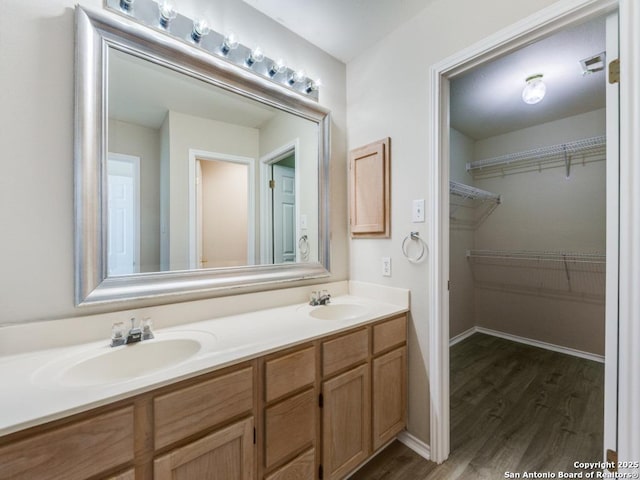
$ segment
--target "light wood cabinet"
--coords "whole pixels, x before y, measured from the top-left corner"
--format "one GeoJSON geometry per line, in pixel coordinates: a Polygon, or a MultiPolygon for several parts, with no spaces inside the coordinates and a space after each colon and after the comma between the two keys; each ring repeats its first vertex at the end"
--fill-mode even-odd
{"type": "Polygon", "coordinates": [[[133,461],[134,457],[134,410],[132,405],[112,411],[103,413],[59,427],[41,431],[27,438],[0,446],[0,479],[7,480],[57,479],[62,480],[82,480],[133,461]]]}
{"type": "Polygon", "coordinates": [[[159,449],[179,440],[238,416],[251,412],[254,402],[253,367],[248,367],[241,370],[218,376],[198,383],[154,398],[154,428],[155,448],[159,449]]]}
{"type": "Polygon", "coordinates": [[[112,476],[106,479],[107,480],[135,480],[135,471],[134,469],[130,469],[125,472],[112,476]]]}
{"type": "Polygon", "coordinates": [[[264,431],[259,449],[259,479],[315,480],[318,428],[318,349],[315,343],[267,356],[263,361],[264,379],[264,396],[262,407],[264,431]]]}
{"type": "Polygon", "coordinates": [[[407,401],[406,394],[406,347],[401,347],[372,360],[372,445],[374,452],[392,439],[406,426],[406,405],[407,401]]]}
{"type": "Polygon", "coordinates": [[[64,419],[0,438],[0,480],[82,480],[99,478],[111,480],[317,480],[322,470],[324,480],[343,479],[404,428],[406,421],[406,314],[353,329],[154,390],[64,419]]]}
{"type": "Polygon", "coordinates": [[[370,372],[368,364],[364,364],[324,382],[322,387],[323,403],[322,416],[323,434],[322,446],[323,450],[322,459],[324,478],[328,480],[342,478],[354,468],[368,458],[370,449],[370,372]]]}
{"type": "Polygon", "coordinates": [[[215,432],[185,446],[174,450],[167,454],[158,458],[154,462],[154,480],[254,480],[254,469],[253,418],[251,417],[215,432]]]}
{"type": "Polygon", "coordinates": [[[355,238],[364,238],[377,237],[388,238],[390,234],[390,138],[387,138],[350,151],[350,213],[351,235],[355,238]]]}

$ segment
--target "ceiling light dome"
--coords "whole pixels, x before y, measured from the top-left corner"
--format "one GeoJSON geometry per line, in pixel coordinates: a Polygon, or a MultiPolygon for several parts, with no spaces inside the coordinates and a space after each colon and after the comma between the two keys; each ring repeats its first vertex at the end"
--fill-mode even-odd
{"type": "Polygon", "coordinates": [[[523,90],[522,94],[522,98],[525,103],[530,104],[535,104],[539,102],[544,98],[546,91],[546,85],[542,80],[543,76],[542,74],[539,74],[528,77],[526,80],[526,84],[523,90]]]}

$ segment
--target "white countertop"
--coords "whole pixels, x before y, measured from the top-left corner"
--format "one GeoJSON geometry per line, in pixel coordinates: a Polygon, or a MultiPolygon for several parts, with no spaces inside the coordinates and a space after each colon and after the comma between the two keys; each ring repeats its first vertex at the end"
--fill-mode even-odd
{"type": "MultiPolygon", "coordinates": [[[[75,359],[99,352],[110,352],[109,340],[42,350],[0,357],[0,377],[2,381],[2,393],[0,397],[0,436],[139,394],[181,380],[212,371],[278,350],[407,311],[409,305],[392,304],[353,295],[343,295],[332,299],[332,304],[357,304],[366,308],[366,314],[347,320],[319,320],[308,314],[314,307],[303,304],[267,309],[176,326],[153,331],[156,338],[144,342],[153,342],[186,334],[196,334],[205,339],[208,345],[183,362],[129,380],[93,385],[65,385],[58,377],[75,359]]],[[[135,345],[116,348],[135,348],[135,345]]]]}

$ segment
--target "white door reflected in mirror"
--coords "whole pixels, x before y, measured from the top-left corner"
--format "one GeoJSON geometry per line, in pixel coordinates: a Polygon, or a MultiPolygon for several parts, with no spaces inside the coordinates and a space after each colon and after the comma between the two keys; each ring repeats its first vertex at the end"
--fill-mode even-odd
{"type": "Polygon", "coordinates": [[[140,158],[133,156],[113,153],[109,153],[107,164],[108,186],[108,226],[109,230],[108,243],[108,267],[109,275],[119,275],[130,274],[139,272],[139,236],[140,226],[139,203],[140,181],[139,176],[140,158]]]}

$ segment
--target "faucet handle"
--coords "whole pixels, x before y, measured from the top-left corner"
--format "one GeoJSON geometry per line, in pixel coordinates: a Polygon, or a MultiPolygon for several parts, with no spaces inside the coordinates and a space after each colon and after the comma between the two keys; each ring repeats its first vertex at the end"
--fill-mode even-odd
{"type": "Polygon", "coordinates": [[[113,347],[117,346],[124,345],[126,341],[124,335],[125,331],[125,327],[123,322],[117,322],[112,325],[111,342],[111,346],[113,347]]]}
{"type": "Polygon", "coordinates": [[[310,294],[310,300],[309,304],[313,306],[317,305],[318,303],[318,299],[319,295],[317,291],[312,291],[310,294]]]}
{"type": "Polygon", "coordinates": [[[142,334],[142,340],[146,340],[154,338],[154,335],[152,331],[152,323],[151,318],[147,317],[142,320],[141,324],[142,334]]]}

